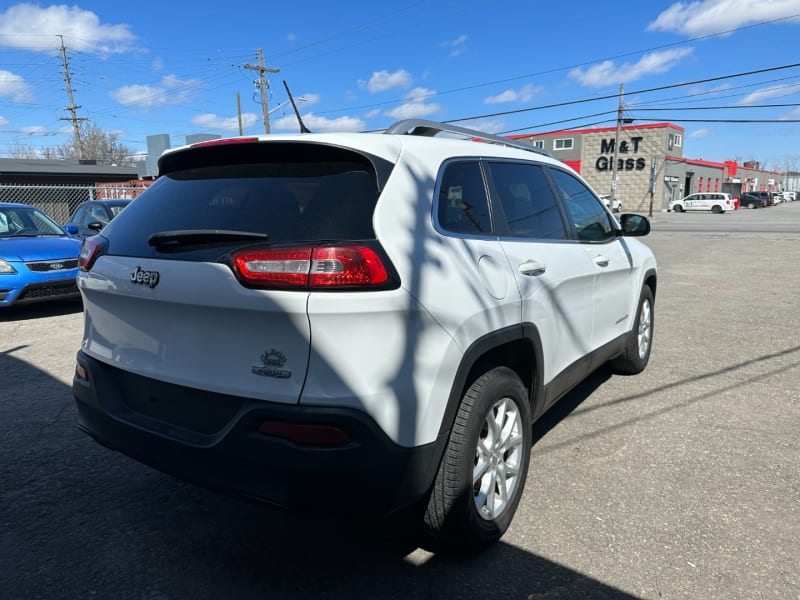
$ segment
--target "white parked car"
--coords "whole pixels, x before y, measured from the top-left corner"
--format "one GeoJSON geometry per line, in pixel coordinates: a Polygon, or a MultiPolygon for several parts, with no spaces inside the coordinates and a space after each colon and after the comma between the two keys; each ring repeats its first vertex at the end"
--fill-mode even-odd
{"type": "Polygon", "coordinates": [[[510,524],[525,486],[532,442],[532,421],[602,364],[629,375],[644,370],[651,354],[657,274],[653,253],[635,237],[649,233],[648,218],[631,214],[612,217],[589,186],[569,167],[530,146],[476,131],[425,121],[404,121],[384,132],[275,135],[202,142],[162,154],[157,181],[95,236],[84,239],[77,282],[84,301],[84,329],[73,385],[81,429],[104,445],[185,480],[301,513],[370,515],[402,511],[416,517],[424,545],[442,551],[477,550],[498,539],[510,524]],[[468,140],[434,136],[438,131],[464,135],[468,140]]]}
{"type": "Polygon", "coordinates": [[[689,195],[679,200],[674,200],[669,203],[668,210],[676,212],[693,211],[710,211],[718,214],[723,212],[736,210],[736,205],[732,196],[727,193],[708,193],[698,193],[689,195]]]}
{"type": "Polygon", "coordinates": [[[623,206],[622,201],[615,197],[614,197],[612,201],[610,194],[602,195],[600,197],[606,207],[610,210],[615,213],[621,213],[623,206]]]}

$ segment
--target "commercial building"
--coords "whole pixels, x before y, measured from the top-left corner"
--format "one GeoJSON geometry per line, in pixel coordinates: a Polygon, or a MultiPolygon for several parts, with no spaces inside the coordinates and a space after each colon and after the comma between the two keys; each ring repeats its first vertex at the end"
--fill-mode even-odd
{"type": "Polygon", "coordinates": [[[618,132],[616,127],[519,134],[509,137],[546,150],[581,174],[599,194],[612,194],[622,201],[624,210],[640,212],[651,210],[656,211],[666,210],[670,201],[697,192],[728,192],[735,196],[754,190],[781,191],[785,189],[784,174],[763,169],[756,163],[739,164],[735,161],[716,162],[684,157],[685,130],[681,127],[670,123],[623,125],[618,132]]]}

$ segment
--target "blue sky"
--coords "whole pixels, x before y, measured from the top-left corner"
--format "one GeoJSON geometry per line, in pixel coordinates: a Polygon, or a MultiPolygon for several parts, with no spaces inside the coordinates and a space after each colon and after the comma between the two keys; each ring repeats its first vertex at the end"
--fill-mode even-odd
{"type": "Polygon", "coordinates": [[[105,0],[63,4],[4,3],[0,8],[0,157],[8,157],[12,143],[40,148],[58,146],[72,138],[59,45],[64,38],[78,112],[105,130],[119,132],[121,141],[135,152],[145,151],[147,135],[169,133],[173,146],[183,144],[188,133],[238,135],[237,98],[239,92],[245,135],[264,132],[255,72],[243,68],[257,63],[256,49],[263,48],[266,65],[281,70],[268,76],[272,132],[299,131],[282,82],[287,82],[309,129],[316,131],[381,129],[402,118],[467,119],[457,124],[500,133],[542,132],[575,127],[614,126],[620,82],[625,85],[625,116],[641,123],[668,121],[686,128],[685,156],[710,160],[758,160],[770,168],[800,167],[800,123],[787,122],[800,119],[800,66],[643,93],[650,89],[800,63],[800,0],[721,0],[594,3],[485,0],[298,2],[257,3],[232,0],[222,3],[172,1],[124,3],[105,0]],[[788,121],[779,123],[692,122],[687,119],[788,121]]]}

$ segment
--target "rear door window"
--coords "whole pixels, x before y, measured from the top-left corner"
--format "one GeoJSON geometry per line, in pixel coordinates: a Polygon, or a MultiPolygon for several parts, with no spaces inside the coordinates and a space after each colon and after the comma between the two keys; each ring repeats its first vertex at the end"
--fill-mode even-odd
{"type": "Polygon", "coordinates": [[[499,202],[506,222],[506,231],[497,230],[499,234],[514,237],[541,239],[565,239],[566,233],[561,213],[551,187],[541,166],[522,163],[510,163],[490,161],[486,163],[492,185],[492,192],[499,202]]]}

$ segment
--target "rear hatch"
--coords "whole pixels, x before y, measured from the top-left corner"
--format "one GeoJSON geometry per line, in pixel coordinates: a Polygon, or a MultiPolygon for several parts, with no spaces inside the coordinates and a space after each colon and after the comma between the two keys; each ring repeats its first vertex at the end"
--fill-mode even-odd
{"type": "MultiPolygon", "coordinates": [[[[162,381],[215,392],[284,403],[298,403],[308,367],[311,334],[306,310],[310,289],[352,290],[372,276],[370,256],[382,254],[371,223],[380,185],[391,169],[391,163],[374,156],[319,143],[278,141],[268,142],[253,140],[249,142],[202,144],[161,157],[159,179],[98,235],[84,242],[78,281],[85,303],[85,328],[82,349],[94,358],[129,372],[162,381]]],[[[379,289],[397,285],[391,276],[374,282],[379,289]]]]}

